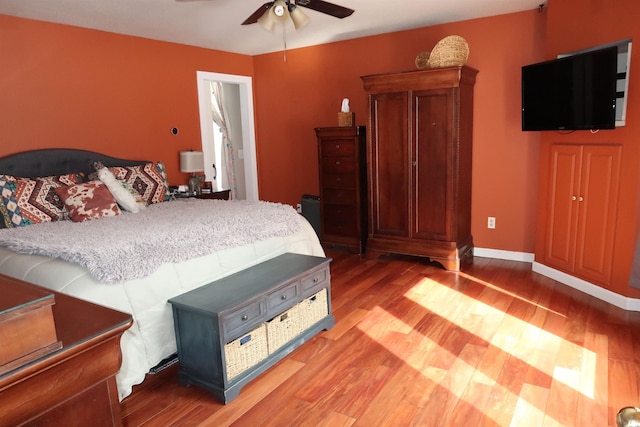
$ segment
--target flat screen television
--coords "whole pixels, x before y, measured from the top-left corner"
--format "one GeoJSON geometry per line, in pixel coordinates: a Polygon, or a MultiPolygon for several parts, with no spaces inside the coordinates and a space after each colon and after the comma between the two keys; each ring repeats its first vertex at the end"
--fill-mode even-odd
{"type": "Polygon", "coordinates": [[[615,129],[617,65],[617,47],[610,47],[525,66],[522,67],[522,131],[615,129]]]}

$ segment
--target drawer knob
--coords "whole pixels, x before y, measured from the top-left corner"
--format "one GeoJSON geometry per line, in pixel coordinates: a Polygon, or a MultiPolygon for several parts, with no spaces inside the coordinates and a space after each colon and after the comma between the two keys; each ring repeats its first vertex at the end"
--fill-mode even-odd
{"type": "Polygon", "coordinates": [[[248,320],[248,316],[247,315],[243,315],[241,318],[242,321],[244,321],[248,320]]]}
{"type": "Polygon", "coordinates": [[[340,145],[338,144],[336,144],[336,149],[339,149],[340,147],[340,145]]]}
{"type": "Polygon", "coordinates": [[[287,295],[281,295],[281,300],[283,301],[287,299],[287,295]]]}
{"type": "Polygon", "coordinates": [[[318,283],[320,279],[318,277],[314,277],[313,280],[314,283],[318,283]]]}
{"type": "Polygon", "coordinates": [[[340,165],[342,163],[340,161],[336,161],[335,163],[336,165],[340,165]]]}

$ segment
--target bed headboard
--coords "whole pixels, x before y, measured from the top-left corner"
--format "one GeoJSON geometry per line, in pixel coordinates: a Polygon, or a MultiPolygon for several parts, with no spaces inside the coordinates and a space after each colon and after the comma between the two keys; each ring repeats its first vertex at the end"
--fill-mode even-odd
{"type": "Polygon", "coordinates": [[[106,166],[133,166],[147,163],[147,160],[133,160],[121,159],[90,151],[77,149],[43,149],[22,152],[0,158],[0,174],[29,178],[51,176],[82,172],[88,174],[94,171],[93,163],[99,161],[106,166]]]}

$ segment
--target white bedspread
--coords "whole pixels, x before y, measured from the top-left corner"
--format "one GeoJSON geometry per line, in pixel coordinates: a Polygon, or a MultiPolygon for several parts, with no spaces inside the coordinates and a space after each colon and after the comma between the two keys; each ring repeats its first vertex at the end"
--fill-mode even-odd
{"type": "Polygon", "coordinates": [[[275,237],[221,250],[211,254],[176,263],[163,264],[149,276],[117,284],[106,285],[93,278],[86,269],[77,264],[48,256],[19,254],[5,247],[0,247],[0,273],[71,295],[118,310],[132,314],[134,319],[132,327],[123,334],[121,345],[123,357],[122,366],[116,378],[120,400],[130,394],[134,385],[143,381],[146,373],[162,360],[176,352],[176,346],[171,309],[166,300],[170,298],[286,252],[291,252],[319,256],[325,255],[312,226],[301,217],[301,228],[293,234],[275,237]]]}

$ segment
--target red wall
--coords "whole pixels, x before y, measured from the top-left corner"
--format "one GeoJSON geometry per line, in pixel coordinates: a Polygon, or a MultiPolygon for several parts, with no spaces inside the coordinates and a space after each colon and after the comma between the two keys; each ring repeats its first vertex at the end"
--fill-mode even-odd
{"type": "Polygon", "coordinates": [[[109,33],[0,15],[0,156],[29,149],[57,147],[70,147],[88,149],[119,157],[165,161],[171,182],[182,183],[187,179],[178,169],[178,151],[186,149],[195,149],[201,146],[196,80],[196,70],[245,75],[253,75],[252,57],[109,33]],[[180,130],[175,137],[169,130],[175,126],[180,130]]]}
{"type": "Polygon", "coordinates": [[[343,98],[349,98],[358,125],[368,125],[367,98],[359,78],[363,75],[415,69],[415,58],[418,53],[430,50],[443,37],[454,34],[464,37],[468,42],[470,50],[468,65],[479,70],[475,87],[472,231],[476,246],[513,251],[533,252],[535,239],[536,201],[539,160],[539,133],[523,133],[520,129],[520,67],[543,59],[546,15],[536,10],[435,26],[288,51],[285,62],[283,52],[257,56],[254,61],[260,191],[263,198],[295,204],[303,193],[318,194],[317,146],[314,131],[315,127],[337,125],[337,115],[343,98]],[[496,217],[496,230],[487,229],[487,216],[496,217]]]}
{"type": "MultiPolygon", "coordinates": [[[[621,184],[619,194],[619,203],[617,215],[612,284],[609,289],[619,294],[640,298],[640,292],[627,286],[634,250],[640,227],[640,186],[640,111],[639,107],[640,103],[640,59],[635,48],[631,58],[626,126],[610,130],[602,130],[594,134],[588,131],[578,131],[568,134],[553,132],[543,132],[541,146],[541,162],[548,160],[550,144],[554,142],[593,143],[614,143],[622,145],[621,184]]],[[[586,1],[580,0],[550,0],[548,8],[548,25],[546,41],[546,59],[554,58],[558,53],[569,52],[629,38],[640,41],[640,27],[637,23],[637,18],[640,14],[640,3],[634,0],[618,0],[614,2],[599,0],[586,1]]],[[[544,222],[545,203],[544,198],[545,192],[541,191],[539,223],[544,222]]],[[[543,251],[543,237],[541,233],[537,240],[536,249],[537,259],[543,251]]],[[[548,183],[548,175],[540,174],[540,188],[544,190],[548,183]]]]}

